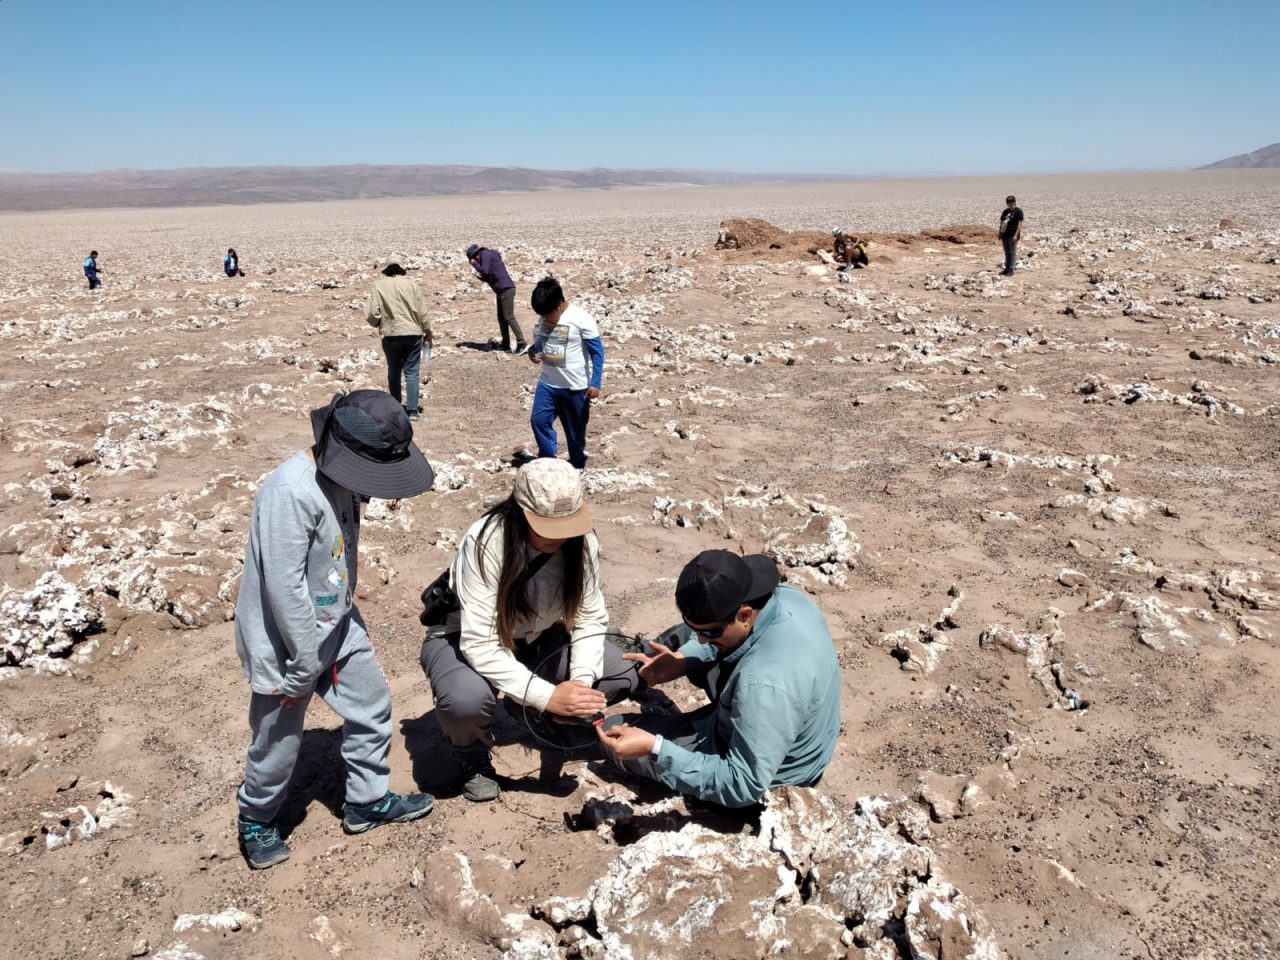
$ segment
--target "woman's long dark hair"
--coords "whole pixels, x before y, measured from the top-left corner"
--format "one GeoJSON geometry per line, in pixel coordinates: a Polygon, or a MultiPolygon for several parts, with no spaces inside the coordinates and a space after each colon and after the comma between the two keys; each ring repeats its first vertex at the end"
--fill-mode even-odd
{"type": "MultiPolygon", "coordinates": [[[[486,512],[476,543],[477,567],[482,577],[487,576],[484,569],[484,546],[495,523],[502,524],[502,557],[498,580],[496,620],[499,640],[506,649],[513,649],[515,621],[519,618],[530,618],[534,612],[528,599],[529,567],[531,562],[528,557],[529,529],[524,512],[512,495],[486,512]]],[[[587,574],[585,536],[566,539],[559,549],[564,566],[561,620],[571,633],[582,602],[587,574]]]]}

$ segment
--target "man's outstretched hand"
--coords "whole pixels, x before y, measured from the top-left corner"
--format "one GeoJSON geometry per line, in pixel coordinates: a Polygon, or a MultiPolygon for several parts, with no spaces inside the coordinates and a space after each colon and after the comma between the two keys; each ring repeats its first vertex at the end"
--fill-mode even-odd
{"type": "Polygon", "coordinates": [[[638,671],[640,678],[652,685],[658,685],[669,682],[683,675],[687,666],[683,655],[656,641],[651,641],[649,645],[656,652],[652,655],[641,653],[623,653],[622,658],[641,664],[638,671]]]}
{"type": "Polygon", "coordinates": [[[619,724],[608,729],[598,728],[598,736],[604,747],[612,752],[614,756],[621,760],[629,760],[641,758],[650,755],[656,739],[655,735],[639,728],[624,724],[619,724]]]}

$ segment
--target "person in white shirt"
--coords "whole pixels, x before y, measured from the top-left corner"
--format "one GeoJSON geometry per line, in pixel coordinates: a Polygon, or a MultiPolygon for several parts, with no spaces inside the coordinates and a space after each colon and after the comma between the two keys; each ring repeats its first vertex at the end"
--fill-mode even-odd
{"type": "Polygon", "coordinates": [[[497,695],[557,718],[600,719],[606,705],[624,699],[643,687],[636,668],[607,637],[608,617],[601,588],[598,545],[579,472],[564,460],[539,458],[519,469],[512,495],[486,512],[464,535],[448,575],[452,596],[438,610],[427,592],[422,620],[429,626],[420,659],[432,687],[436,715],[461,769],[463,796],[472,801],[494,800],[500,789],[488,754],[497,695]]]}
{"type": "Polygon", "coordinates": [[[532,407],[531,422],[540,457],[554,458],[557,454],[555,420],[559,419],[565,434],[570,463],[580,471],[586,464],[586,432],[590,411],[590,401],[600,396],[604,364],[604,351],[599,329],[593,317],[584,310],[567,302],[559,282],[549,276],[538,283],[531,297],[532,310],[541,318],[528,354],[532,362],[542,367],[532,407]]]}

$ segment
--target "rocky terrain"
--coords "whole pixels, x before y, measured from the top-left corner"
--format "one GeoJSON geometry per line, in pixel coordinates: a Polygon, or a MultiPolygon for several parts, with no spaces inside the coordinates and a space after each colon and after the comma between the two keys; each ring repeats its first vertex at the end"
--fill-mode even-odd
{"type": "MultiPolygon", "coordinates": [[[[6,882],[0,957],[432,957],[1195,958],[1280,956],[1280,726],[1273,703],[1280,674],[1280,521],[1280,173],[1235,172],[738,187],[5,216],[0,266],[0,580],[0,874],[6,882]],[[733,817],[623,779],[589,757],[550,770],[513,718],[494,759],[508,786],[498,803],[472,806],[451,792],[452,769],[418,662],[417,592],[444,567],[467,524],[510,488],[514,462],[532,447],[527,419],[537,369],[489,350],[494,303],[458,252],[472,240],[503,249],[519,288],[518,315],[528,330],[527,291],[548,272],[601,321],[607,356],[604,394],[592,413],[587,472],[613,622],[651,637],[674,621],[674,573],[696,551],[715,546],[770,553],[827,613],[844,675],[843,730],[835,760],[818,789],[779,791],[762,810],[733,817]],[[233,801],[247,740],[246,698],[230,624],[251,497],[263,475],[309,440],[306,413],[339,390],[384,384],[380,345],[361,317],[377,258],[401,254],[430,302],[438,338],[417,439],[437,470],[437,489],[414,500],[368,505],[358,597],[395,696],[394,788],[427,788],[441,798],[428,820],[351,839],[341,833],[340,721],[314,703],[286,819],[294,858],[272,871],[250,873],[235,850],[233,801]],[[1028,215],[1017,275],[998,278],[1000,251],[989,230],[1011,189],[1028,215]],[[833,224],[871,238],[871,267],[842,277],[819,254],[833,224]],[[766,226],[717,251],[722,223],[752,216],[766,226]],[[90,294],[78,269],[89,248],[99,250],[105,287],[90,294]],[[238,248],[247,277],[222,277],[220,254],[238,248]]],[[[696,695],[678,684],[670,699],[689,707],[696,695]]]]}

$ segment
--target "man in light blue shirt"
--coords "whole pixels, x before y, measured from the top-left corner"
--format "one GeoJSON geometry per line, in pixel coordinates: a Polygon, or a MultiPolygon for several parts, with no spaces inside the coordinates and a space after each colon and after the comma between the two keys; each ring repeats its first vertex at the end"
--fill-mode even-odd
{"type": "Polygon", "coordinates": [[[810,786],[818,782],[832,757],[840,725],[840,672],[827,625],[819,609],[803,592],[781,584],[775,563],[764,554],[741,557],[723,549],[701,552],[681,572],[675,595],[685,625],[672,633],[682,644],[651,642],[649,653],[623,655],[640,663],[640,677],[655,686],[685,675],[708,694],[712,704],[686,716],[639,719],[637,726],[607,720],[598,733],[604,746],[631,770],[661,781],[675,790],[731,808],[759,803],[769,789],[784,785],[810,786]]]}

